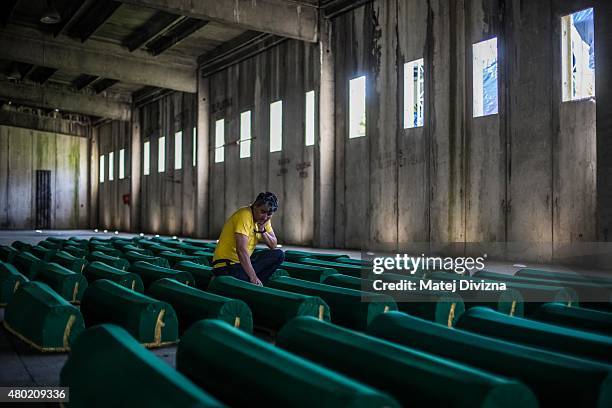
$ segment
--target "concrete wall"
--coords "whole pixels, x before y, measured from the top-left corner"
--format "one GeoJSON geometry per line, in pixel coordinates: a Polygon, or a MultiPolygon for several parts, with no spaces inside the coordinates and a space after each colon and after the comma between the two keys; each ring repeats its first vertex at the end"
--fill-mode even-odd
{"type": "Polygon", "coordinates": [[[51,198],[50,227],[60,229],[85,228],[88,223],[88,205],[87,184],[88,167],[87,154],[88,144],[86,138],[4,125],[0,125],[0,229],[34,229],[36,218],[36,170],[51,170],[51,198]]]}

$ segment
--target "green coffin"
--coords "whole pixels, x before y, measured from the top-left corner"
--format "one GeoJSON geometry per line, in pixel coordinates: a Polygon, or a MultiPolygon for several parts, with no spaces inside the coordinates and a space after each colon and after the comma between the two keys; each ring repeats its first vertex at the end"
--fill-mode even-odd
{"type": "Polygon", "coordinates": [[[120,249],[125,253],[130,251],[140,253],[138,254],[147,255],[153,255],[152,251],[142,248],[138,247],[133,244],[125,244],[127,245],[123,245],[120,249]]]}
{"type": "Polygon", "coordinates": [[[548,303],[541,306],[530,315],[528,318],[552,324],[564,326],[580,330],[594,332],[612,337],[612,313],[608,313],[596,310],[587,309],[579,307],[569,307],[565,305],[557,303],[548,303]]]}
{"type": "Polygon", "coordinates": [[[267,286],[276,289],[312,296],[317,296],[324,300],[330,307],[331,319],[334,323],[358,330],[365,330],[373,318],[379,314],[398,309],[394,300],[389,296],[360,291],[313,282],[297,279],[290,277],[278,277],[268,281],[267,286]]]}
{"type": "Polygon", "coordinates": [[[61,352],[69,350],[73,341],[84,328],[81,312],[74,306],[69,303],[43,282],[26,282],[14,294],[4,313],[4,325],[6,329],[28,344],[40,351],[57,351],[61,352]]]}
{"type": "Polygon", "coordinates": [[[31,280],[35,279],[38,272],[41,267],[45,265],[45,262],[41,260],[29,252],[21,252],[13,258],[12,264],[18,269],[19,273],[20,272],[29,279],[31,280]]]}
{"type": "Polygon", "coordinates": [[[159,253],[159,256],[165,259],[169,262],[171,268],[177,263],[184,261],[188,261],[199,264],[208,265],[207,261],[204,257],[198,256],[187,255],[169,251],[163,251],[159,253]]]}
{"type": "Polygon", "coordinates": [[[47,240],[43,240],[38,243],[38,247],[39,246],[49,249],[55,250],[59,250],[62,248],[63,244],[54,242],[47,240]]]}
{"type": "Polygon", "coordinates": [[[167,244],[167,245],[180,250],[189,255],[194,255],[196,251],[197,252],[203,251],[210,248],[208,248],[200,246],[187,244],[183,242],[179,243],[167,244]]]}
{"type": "Polygon", "coordinates": [[[46,238],[46,241],[48,241],[55,244],[60,246],[60,247],[64,245],[68,240],[64,238],[54,237],[51,236],[46,238]]]}
{"type": "Polygon", "coordinates": [[[399,407],[398,403],[386,394],[281,349],[218,320],[204,320],[193,325],[182,338],[177,349],[176,360],[177,369],[197,384],[204,387],[221,400],[231,406],[258,407],[315,407],[319,408],[360,407],[399,407]]]}
{"type": "Polygon", "coordinates": [[[131,335],[120,327],[110,324],[104,324],[87,329],[80,335],[60,373],[60,386],[70,388],[70,402],[63,404],[70,408],[113,407],[142,407],[155,408],[178,407],[192,408],[221,407],[220,403],[152,353],[137,343],[131,335]]]}
{"type": "Polygon", "coordinates": [[[358,266],[372,268],[373,266],[373,262],[369,260],[365,260],[341,257],[336,259],[336,262],[345,263],[358,266]]]}
{"type": "Polygon", "coordinates": [[[32,245],[24,242],[22,241],[17,240],[12,242],[11,246],[21,252],[25,251],[29,251],[32,247],[32,245]]]}
{"type": "Polygon", "coordinates": [[[174,310],[171,305],[137,292],[131,290],[109,280],[101,279],[92,283],[85,292],[81,305],[81,310],[87,327],[103,323],[111,323],[122,327],[126,330],[140,343],[148,347],[158,347],[174,343],[178,340],[178,321],[174,310]]]}
{"type": "Polygon", "coordinates": [[[254,325],[273,330],[277,330],[289,320],[294,317],[304,315],[316,317],[323,320],[330,321],[330,313],[329,306],[319,297],[302,295],[266,287],[262,287],[228,276],[223,276],[214,278],[207,289],[213,293],[235,299],[239,299],[247,303],[253,313],[254,325]]]}
{"type": "Polygon", "coordinates": [[[119,257],[122,255],[122,251],[119,250],[109,245],[94,245],[90,247],[91,252],[101,252],[109,256],[114,257],[119,257]]]}
{"type": "Polygon", "coordinates": [[[152,297],[172,305],[179,319],[179,332],[182,334],[197,321],[204,319],[219,319],[252,334],[253,321],[250,309],[243,301],[212,294],[183,284],[171,279],[162,279],[157,281],[148,289],[147,294],[152,297]]]}
{"type": "Polygon", "coordinates": [[[87,239],[75,237],[69,237],[68,241],[67,241],[66,245],[72,245],[84,248],[88,246],[89,240],[87,239]]]}
{"type": "Polygon", "coordinates": [[[125,259],[108,255],[99,251],[95,251],[88,254],[86,258],[89,262],[99,261],[107,264],[108,265],[121,270],[126,270],[131,264],[125,259]]]}
{"type": "Polygon", "coordinates": [[[572,281],[588,283],[594,283],[608,285],[612,285],[612,278],[583,275],[573,272],[552,272],[535,269],[525,268],[517,271],[515,276],[522,277],[527,277],[545,279],[565,281],[572,281]]]}
{"type": "Polygon", "coordinates": [[[325,277],[334,274],[338,274],[337,270],[330,268],[303,264],[292,262],[283,262],[280,267],[288,271],[291,276],[299,279],[306,280],[314,282],[322,282],[325,277]]]}
{"type": "Polygon", "coordinates": [[[51,261],[55,262],[72,271],[76,273],[82,273],[83,270],[87,262],[84,258],[76,257],[69,253],[64,251],[59,251],[52,257],[51,261]]]}
{"type": "Polygon", "coordinates": [[[174,269],[188,272],[192,275],[195,280],[195,287],[202,290],[206,290],[213,276],[213,268],[209,266],[196,263],[188,261],[183,261],[175,264],[174,269]]]}
{"type": "Polygon", "coordinates": [[[140,241],[140,245],[154,253],[155,255],[159,255],[161,252],[168,251],[178,253],[182,253],[182,251],[178,249],[174,248],[154,242],[144,242],[140,241]]]}
{"type": "Polygon", "coordinates": [[[0,262],[0,307],[6,306],[12,298],[14,294],[20,286],[29,281],[26,277],[17,270],[13,265],[4,262],[0,262]]]}
{"type": "Polygon", "coordinates": [[[457,323],[457,327],[463,329],[484,335],[499,338],[509,341],[549,350],[608,363],[612,363],[612,337],[571,329],[559,326],[526,319],[504,315],[487,308],[478,307],[470,309],[463,314],[457,323]]]}
{"type": "Polygon", "coordinates": [[[134,273],[120,270],[101,262],[95,261],[86,266],[83,273],[89,282],[93,282],[100,279],[105,279],[110,280],[120,285],[135,291],[140,292],[144,292],[144,286],[142,280],[139,275],[134,273]]]}
{"type": "Polygon", "coordinates": [[[337,274],[333,274],[322,276],[321,283],[356,290],[360,290],[370,288],[372,287],[373,280],[363,279],[346,275],[335,273],[337,274]]]}
{"type": "Polygon", "coordinates": [[[83,258],[87,255],[88,251],[84,248],[78,248],[80,247],[69,245],[67,245],[63,247],[63,251],[68,253],[76,257],[83,258]]]}
{"type": "Polygon", "coordinates": [[[537,399],[530,389],[518,381],[505,378],[427,353],[393,343],[308,317],[298,317],[286,324],[276,337],[276,345],[298,355],[386,392],[396,398],[403,406],[472,408],[477,407],[513,408],[518,407],[538,407],[537,399]]]}
{"type": "Polygon", "coordinates": [[[199,256],[204,258],[209,266],[212,265],[214,256],[214,254],[213,252],[209,252],[204,250],[199,250],[201,251],[195,251],[191,254],[194,255],[199,256]]]}
{"type": "Polygon", "coordinates": [[[10,246],[2,245],[0,245],[0,261],[12,263],[13,259],[19,252],[18,250],[10,246]]]}
{"type": "Polygon", "coordinates": [[[318,259],[310,258],[299,259],[299,263],[330,268],[335,269],[339,273],[351,276],[360,278],[365,275],[369,276],[369,272],[371,271],[371,268],[366,268],[362,266],[352,265],[344,263],[328,261],[318,259]]]}
{"type": "Polygon", "coordinates": [[[81,273],[76,273],[56,263],[50,262],[41,267],[38,272],[35,279],[45,283],[54,290],[62,297],[68,301],[74,303],[79,303],[81,300],[84,292],[88,285],[86,278],[81,273]]]}
{"type": "Polygon", "coordinates": [[[542,407],[556,408],[564,406],[584,407],[588,406],[602,408],[612,406],[612,368],[607,365],[495,339],[456,329],[452,329],[398,312],[391,312],[377,316],[368,329],[368,333],[397,343],[470,365],[470,366],[520,380],[534,391],[542,407]]]}
{"type": "Polygon", "coordinates": [[[131,264],[140,261],[148,262],[148,263],[162,267],[169,268],[170,266],[168,260],[162,257],[159,257],[148,255],[133,251],[126,251],[122,257],[128,260],[131,264]]]}
{"type": "Polygon", "coordinates": [[[28,251],[30,252],[35,256],[40,259],[47,262],[51,260],[58,250],[59,249],[50,249],[40,245],[36,245],[38,246],[34,246],[28,251]]]}
{"type": "Polygon", "coordinates": [[[129,271],[137,274],[142,278],[145,288],[147,288],[157,280],[167,278],[174,279],[185,284],[192,286],[194,285],[195,281],[194,277],[189,272],[156,266],[145,262],[140,261],[130,265],[129,271]]]}
{"type": "Polygon", "coordinates": [[[184,243],[189,245],[196,246],[204,248],[210,248],[215,249],[217,244],[213,243],[205,242],[197,240],[191,239],[184,239],[183,242],[184,243]]]}

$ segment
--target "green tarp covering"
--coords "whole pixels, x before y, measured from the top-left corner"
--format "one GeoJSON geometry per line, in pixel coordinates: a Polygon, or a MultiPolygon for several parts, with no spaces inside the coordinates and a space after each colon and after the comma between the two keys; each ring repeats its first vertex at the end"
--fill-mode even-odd
{"type": "Polygon", "coordinates": [[[67,351],[74,340],[84,328],[81,312],[77,308],[66,301],[47,285],[41,282],[27,282],[20,286],[7,306],[4,315],[4,325],[6,329],[28,344],[40,351],[67,351]]]}
{"type": "Polygon", "coordinates": [[[323,260],[311,258],[304,258],[299,260],[299,263],[307,264],[311,265],[331,268],[335,269],[339,273],[360,278],[365,275],[369,276],[369,271],[372,269],[359,266],[342,263],[323,260]]]}
{"type": "Polygon", "coordinates": [[[0,307],[6,306],[12,298],[14,294],[20,286],[29,281],[26,277],[22,274],[11,264],[0,261],[0,307]]]}
{"type": "Polygon", "coordinates": [[[120,270],[101,262],[95,261],[86,266],[83,273],[89,282],[92,282],[101,279],[107,279],[127,288],[140,292],[144,292],[144,286],[142,280],[139,275],[134,273],[120,270]]]}
{"type": "Polygon", "coordinates": [[[332,408],[345,407],[399,407],[398,403],[386,394],[281,349],[218,320],[204,320],[193,325],[182,338],[177,350],[176,359],[177,369],[196,383],[204,387],[228,405],[235,406],[332,408]]]}
{"type": "Polygon", "coordinates": [[[87,280],[82,274],[74,272],[54,262],[46,263],[39,270],[36,276],[35,280],[43,282],[47,284],[61,296],[68,301],[74,303],[79,303],[88,284],[87,280]]]}
{"type": "Polygon", "coordinates": [[[250,309],[243,301],[229,298],[206,292],[183,284],[171,279],[162,279],[157,281],[148,289],[147,294],[156,299],[164,301],[171,305],[177,314],[179,321],[179,333],[183,333],[196,322],[203,319],[214,318],[223,320],[249,333],[253,331],[253,321],[250,309]]]}
{"type": "Polygon", "coordinates": [[[153,256],[133,251],[126,251],[122,257],[128,260],[131,264],[140,261],[148,262],[148,263],[162,267],[170,268],[170,264],[166,258],[153,256]]]}
{"type": "Polygon", "coordinates": [[[58,250],[59,249],[50,249],[43,246],[37,245],[38,246],[34,246],[28,251],[30,252],[35,256],[40,259],[46,261],[51,261],[51,260],[58,250]]]}
{"type": "Polygon", "coordinates": [[[13,259],[19,252],[18,250],[10,246],[2,245],[0,245],[0,261],[12,263],[13,259]]]}
{"type": "Polygon", "coordinates": [[[138,261],[130,266],[129,271],[137,274],[142,278],[145,288],[147,288],[157,280],[167,278],[174,279],[187,285],[194,286],[195,280],[191,273],[184,271],[161,267],[147,263],[148,262],[138,261]]]}
{"type": "Polygon", "coordinates": [[[14,257],[12,263],[24,276],[31,280],[35,279],[39,269],[46,264],[41,260],[29,252],[25,251],[21,252],[14,257]]]}
{"type": "Polygon", "coordinates": [[[548,323],[565,326],[581,330],[596,332],[608,336],[612,336],[612,313],[605,312],[577,307],[569,307],[565,305],[557,303],[548,303],[543,305],[530,315],[529,318],[548,323]]]}
{"type": "Polygon", "coordinates": [[[310,265],[302,264],[294,262],[289,262],[285,261],[280,265],[283,269],[287,270],[290,276],[300,279],[306,280],[314,282],[322,282],[325,277],[334,274],[339,274],[336,270],[332,268],[310,265]]]}
{"type": "Polygon", "coordinates": [[[555,408],[565,406],[584,407],[588,406],[602,408],[612,406],[612,366],[504,341],[456,329],[452,329],[398,312],[391,312],[377,316],[368,329],[368,333],[412,348],[418,349],[488,371],[520,380],[535,392],[542,407],[555,408]]]}
{"type": "Polygon", "coordinates": [[[102,279],[94,282],[88,287],[82,300],[81,309],[87,327],[103,323],[112,323],[124,328],[140,343],[148,347],[157,347],[173,343],[178,340],[178,321],[174,309],[167,303],[128,289],[109,280],[102,279]]]}
{"type": "Polygon", "coordinates": [[[159,256],[167,260],[172,268],[176,263],[184,261],[188,261],[204,265],[208,265],[208,262],[205,257],[199,256],[182,254],[174,252],[166,251],[159,252],[159,256]]]}
{"type": "Polygon", "coordinates": [[[214,276],[212,267],[188,261],[183,261],[175,264],[174,269],[184,271],[191,273],[195,280],[195,287],[202,290],[206,290],[213,276],[214,276]]]}
{"type": "Polygon", "coordinates": [[[70,402],[63,404],[70,408],[111,407],[141,407],[156,408],[177,407],[192,408],[219,407],[223,405],[198,387],[185,377],[135,341],[130,334],[120,327],[108,323],[87,329],[79,336],[60,374],[60,386],[70,387],[70,402]]]}
{"type": "Polygon", "coordinates": [[[539,407],[535,396],[523,383],[486,372],[427,353],[393,343],[308,317],[300,317],[292,320],[284,326],[276,338],[276,345],[289,351],[389,393],[405,406],[470,408],[477,407],[513,408],[518,407],[539,407]]]}
{"type": "Polygon", "coordinates": [[[331,321],[337,324],[358,330],[365,330],[373,318],[379,314],[393,310],[397,310],[397,306],[395,302],[391,297],[384,295],[365,292],[313,282],[297,279],[290,277],[278,277],[268,281],[267,286],[273,288],[313,296],[317,296],[324,300],[330,308],[331,321]]]}
{"type": "Polygon", "coordinates": [[[470,309],[463,314],[457,323],[457,327],[469,331],[518,343],[576,356],[604,362],[612,363],[612,337],[571,329],[564,327],[540,322],[516,317],[512,317],[499,313],[487,308],[478,307],[470,309]]]}
{"type": "Polygon", "coordinates": [[[131,264],[125,259],[108,255],[99,251],[95,251],[88,254],[86,258],[90,262],[99,261],[107,264],[108,265],[121,270],[126,270],[131,264]]]}
{"type": "Polygon", "coordinates": [[[273,330],[277,330],[289,320],[294,317],[304,315],[316,317],[323,320],[330,321],[330,313],[329,306],[319,297],[302,295],[266,287],[262,287],[228,276],[223,276],[214,278],[208,288],[210,292],[231,298],[243,300],[250,308],[253,314],[254,325],[273,330]]]}
{"type": "Polygon", "coordinates": [[[55,262],[72,271],[78,273],[82,273],[84,268],[87,263],[85,259],[80,257],[76,257],[69,253],[64,251],[57,251],[51,259],[51,261],[55,262]]]}

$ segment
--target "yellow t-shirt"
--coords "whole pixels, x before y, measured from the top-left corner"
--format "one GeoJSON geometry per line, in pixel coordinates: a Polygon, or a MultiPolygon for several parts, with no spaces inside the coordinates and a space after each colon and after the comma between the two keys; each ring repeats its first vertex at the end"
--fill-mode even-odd
{"type": "MultiPolygon", "coordinates": [[[[239,233],[248,237],[247,249],[250,256],[253,252],[256,245],[261,239],[261,234],[255,232],[257,227],[252,215],[251,208],[247,206],[239,209],[227,219],[224,225],[214,253],[213,262],[219,259],[226,259],[233,263],[240,263],[236,249],[236,241],[234,233],[239,233]]],[[[263,226],[268,233],[273,231],[270,220],[263,226]]],[[[215,266],[221,267],[225,266],[225,263],[220,263],[215,266]]]]}

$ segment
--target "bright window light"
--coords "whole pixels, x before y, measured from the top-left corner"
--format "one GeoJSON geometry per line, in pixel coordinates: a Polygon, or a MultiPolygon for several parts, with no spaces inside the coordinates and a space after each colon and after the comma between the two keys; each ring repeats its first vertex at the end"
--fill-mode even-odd
{"type": "Polygon", "coordinates": [[[197,163],[197,131],[195,126],[193,127],[192,136],[193,140],[192,141],[192,166],[195,167],[197,163]]]}
{"type": "Polygon", "coordinates": [[[102,183],[105,181],[105,156],[103,155],[101,155],[99,161],[99,182],[102,183]]]}
{"type": "Polygon", "coordinates": [[[120,149],[119,154],[119,179],[124,179],[125,177],[125,149],[120,149]]]}
{"type": "Polygon", "coordinates": [[[182,169],[182,131],[180,131],[175,133],[174,138],[174,168],[175,170],[182,169]]]}
{"type": "Polygon", "coordinates": [[[562,95],[563,101],[568,101],[595,97],[595,49],[594,26],[594,11],[592,7],[569,15],[562,18],[562,95]]]}
{"type": "Polygon", "coordinates": [[[361,76],[350,80],[349,85],[349,138],[354,138],[366,136],[366,76],[361,76]]]}
{"type": "Polygon", "coordinates": [[[109,181],[113,181],[114,179],[114,152],[110,152],[109,155],[109,165],[108,163],[109,171],[109,178],[108,176],[109,181]]]}
{"type": "Polygon", "coordinates": [[[425,91],[424,70],[424,59],[419,59],[404,64],[404,128],[409,128],[422,127],[424,123],[424,95],[425,91]]]}
{"type": "Polygon", "coordinates": [[[165,170],[165,136],[162,136],[158,138],[158,173],[164,172],[165,170]]]}
{"type": "Polygon", "coordinates": [[[251,111],[250,110],[241,113],[240,128],[240,158],[247,158],[251,156],[251,111]]]}
{"type": "Polygon", "coordinates": [[[224,119],[220,119],[215,122],[215,163],[219,163],[224,161],[224,148],[225,140],[224,119]]]}
{"type": "Polygon", "coordinates": [[[480,42],[473,45],[473,116],[478,117],[496,114],[498,113],[498,84],[497,51],[497,37],[492,39],[480,42]]]}
{"type": "Polygon", "coordinates": [[[281,101],[277,101],[270,104],[270,152],[276,152],[282,150],[282,126],[283,122],[282,117],[282,99],[281,101]]]}
{"type": "Polygon", "coordinates": [[[143,151],[143,174],[145,175],[149,175],[150,173],[150,143],[151,142],[148,141],[144,142],[143,151]]]}
{"type": "Polygon", "coordinates": [[[305,114],[305,145],[310,146],[314,145],[315,141],[315,91],[313,90],[306,93],[305,114]]]}

